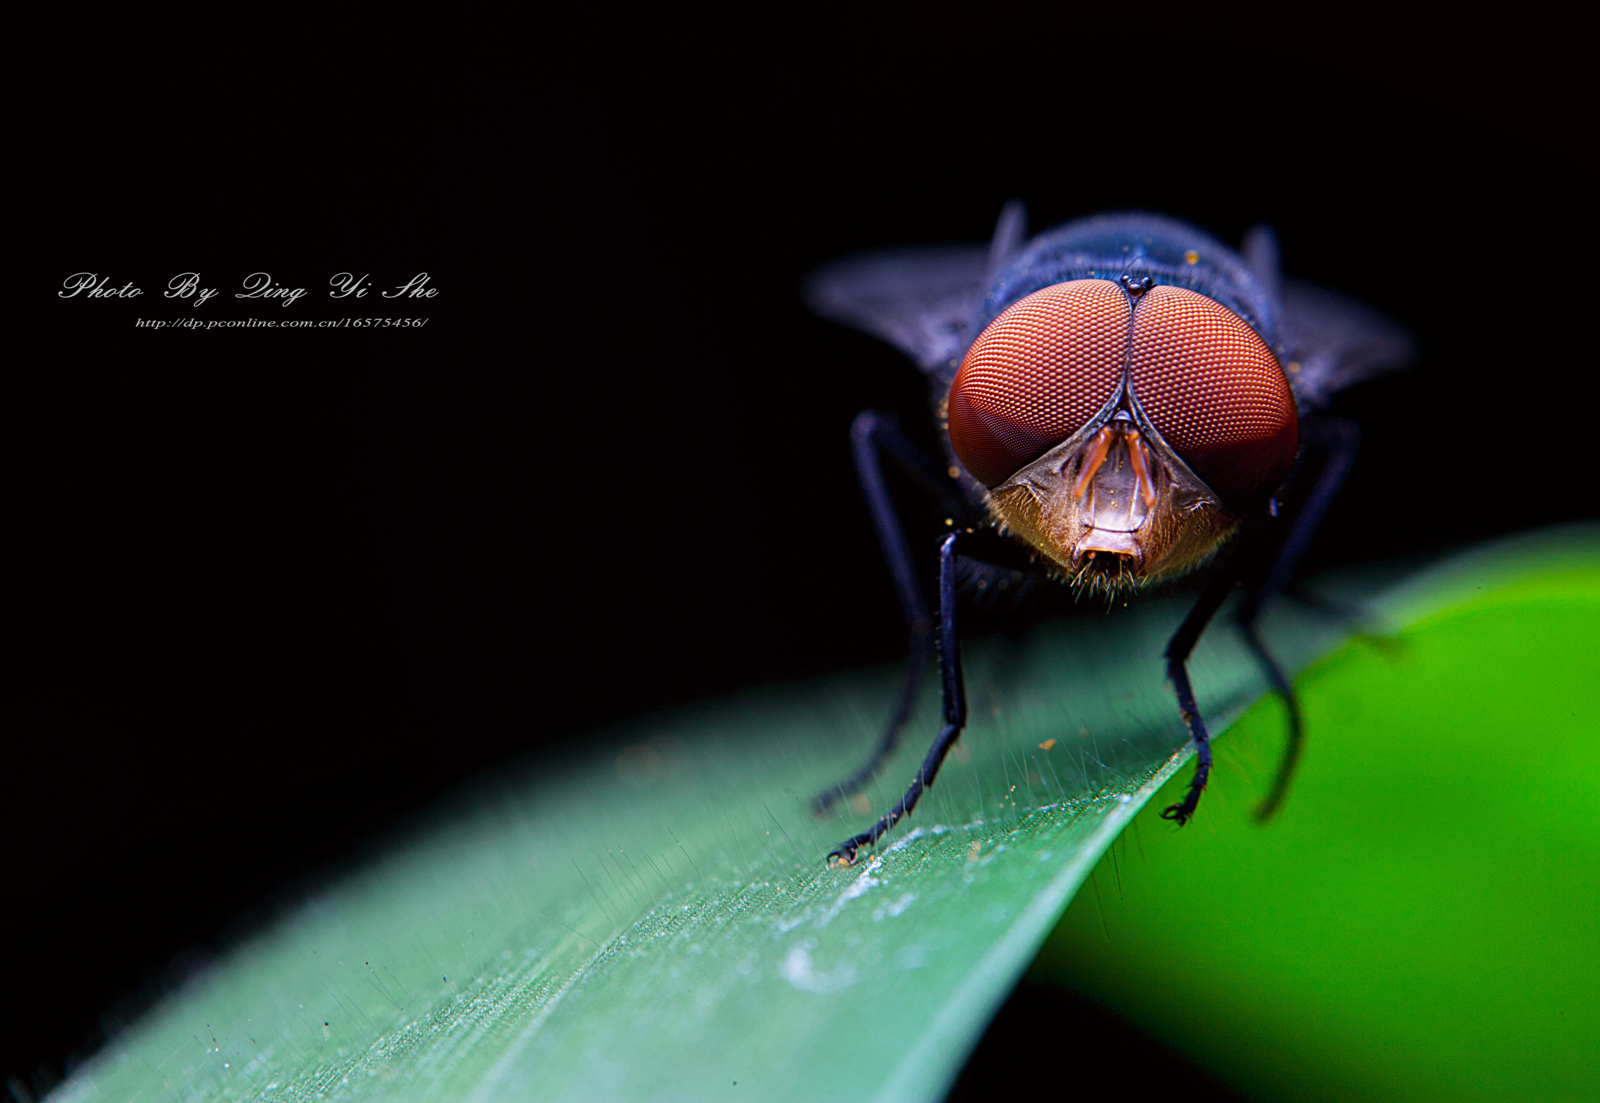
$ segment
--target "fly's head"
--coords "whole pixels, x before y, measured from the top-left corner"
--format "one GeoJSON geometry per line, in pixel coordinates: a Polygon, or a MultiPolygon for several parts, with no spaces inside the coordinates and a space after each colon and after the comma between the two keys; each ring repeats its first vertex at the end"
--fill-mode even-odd
{"type": "Polygon", "coordinates": [[[1187,573],[1211,557],[1249,511],[1261,507],[1283,482],[1295,458],[1298,436],[1297,408],[1287,378],[1269,346],[1242,317],[1214,300],[1185,287],[1083,279],[1043,288],[1011,305],[986,327],[968,351],[951,387],[946,408],[952,448],[970,473],[989,489],[988,504],[996,521],[1048,557],[1077,588],[1112,593],[1187,573]]]}

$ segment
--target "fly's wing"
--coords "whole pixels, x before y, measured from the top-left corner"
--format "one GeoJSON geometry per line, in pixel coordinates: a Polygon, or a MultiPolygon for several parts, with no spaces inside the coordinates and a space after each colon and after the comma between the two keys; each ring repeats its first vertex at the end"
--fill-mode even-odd
{"type": "Polygon", "coordinates": [[[803,290],[808,307],[821,316],[878,337],[906,353],[923,370],[933,374],[963,353],[973,337],[971,327],[985,288],[988,250],[981,246],[931,246],[858,254],[830,263],[809,276],[803,290]]]}
{"type": "Polygon", "coordinates": [[[821,316],[876,336],[906,353],[924,371],[934,375],[953,372],[952,361],[958,361],[975,336],[973,325],[991,274],[1018,250],[1025,236],[1025,211],[1015,200],[1003,209],[991,245],[915,247],[862,253],[830,263],[812,273],[804,283],[806,305],[821,316]]]}
{"type": "Polygon", "coordinates": [[[1409,367],[1415,357],[1415,342],[1406,329],[1371,307],[1327,289],[1293,280],[1284,280],[1281,288],[1282,300],[1296,351],[1297,370],[1290,373],[1302,412],[1325,404],[1333,393],[1373,376],[1409,367]]]}
{"type": "Polygon", "coordinates": [[[1291,383],[1302,413],[1326,404],[1333,393],[1375,375],[1408,368],[1415,357],[1415,343],[1406,329],[1376,310],[1333,291],[1280,276],[1278,242],[1270,226],[1253,227],[1244,240],[1242,251],[1254,280],[1282,304],[1293,350],[1289,366],[1291,383]]]}

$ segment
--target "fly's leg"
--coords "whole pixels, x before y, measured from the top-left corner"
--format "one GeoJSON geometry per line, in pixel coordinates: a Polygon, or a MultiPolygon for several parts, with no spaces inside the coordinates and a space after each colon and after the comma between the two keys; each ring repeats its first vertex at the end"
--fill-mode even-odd
{"type": "Polygon", "coordinates": [[[1289,741],[1271,790],[1255,814],[1258,821],[1269,819],[1281,804],[1303,747],[1303,730],[1299,706],[1285,673],[1260,639],[1256,626],[1264,602],[1284,589],[1328,508],[1348,473],[1360,438],[1354,423],[1333,419],[1308,424],[1303,430],[1304,455],[1321,454],[1312,489],[1299,503],[1282,540],[1275,543],[1268,537],[1272,529],[1263,517],[1248,521],[1233,556],[1209,585],[1167,646],[1166,660],[1182,715],[1197,749],[1197,766],[1184,800],[1163,810],[1162,817],[1183,824],[1192,816],[1207,781],[1212,764],[1209,736],[1195,701],[1185,664],[1205,627],[1236,584],[1250,576],[1234,618],[1273,690],[1285,701],[1289,720],[1289,741]]]}
{"type": "Polygon", "coordinates": [[[1257,822],[1264,823],[1274,815],[1283,801],[1303,748],[1303,725],[1298,699],[1283,670],[1261,640],[1252,617],[1249,621],[1240,620],[1239,627],[1245,642],[1266,677],[1271,688],[1285,704],[1287,715],[1288,739],[1268,796],[1256,808],[1253,815],[1257,822]]]}
{"type": "Polygon", "coordinates": [[[851,837],[828,854],[828,865],[850,865],[861,847],[873,845],[901,819],[912,812],[924,791],[932,785],[945,758],[964,728],[967,712],[956,619],[956,560],[957,534],[951,534],[942,541],[940,549],[939,598],[940,611],[939,642],[942,697],[942,726],[917,773],[900,800],[867,831],[851,837]]]}
{"type": "Polygon", "coordinates": [[[1205,628],[1238,582],[1264,531],[1264,517],[1247,519],[1235,551],[1212,579],[1169,642],[1164,653],[1168,677],[1172,683],[1182,717],[1196,749],[1196,768],[1183,801],[1163,809],[1162,818],[1176,821],[1181,827],[1192,816],[1207,782],[1212,765],[1210,737],[1194,697],[1185,664],[1205,628]]]}
{"type": "Polygon", "coordinates": [[[1306,425],[1304,455],[1320,454],[1320,465],[1311,489],[1289,520],[1288,533],[1272,553],[1258,579],[1245,585],[1235,616],[1239,630],[1274,691],[1285,703],[1288,720],[1288,741],[1269,793],[1253,813],[1257,822],[1265,822],[1277,812],[1285,798],[1303,748],[1303,724],[1298,702],[1287,676],[1261,640],[1256,625],[1265,602],[1288,587],[1293,572],[1352,465],[1359,442],[1359,431],[1353,422],[1331,419],[1306,425]]]}
{"type": "Polygon", "coordinates": [[[878,743],[864,763],[848,777],[818,793],[812,801],[815,813],[825,814],[840,798],[850,795],[867,784],[898,745],[919,693],[928,663],[932,628],[931,618],[917,582],[915,568],[904,532],[884,480],[881,453],[885,453],[919,482],[942,498],[952,498],[939,479],[943,472],[914,445],[905,439],[889,417],[868,411],[857,416],[851,431],[852,450],[858,477],[886,561],[907,622],[908,640],[907,661],[896,705],[878,743]]]}
{"type": "Polygon", "coordinates": [[[818,793],[812,800],[813,812],[823,816],[841,799],[855,793],[866,786],[898,746],[920,690],[928,661],[931,637],[926,622],[912,622],[907,661],[895,707],[879,741],[862,765],[847,777],[818,793]]]}

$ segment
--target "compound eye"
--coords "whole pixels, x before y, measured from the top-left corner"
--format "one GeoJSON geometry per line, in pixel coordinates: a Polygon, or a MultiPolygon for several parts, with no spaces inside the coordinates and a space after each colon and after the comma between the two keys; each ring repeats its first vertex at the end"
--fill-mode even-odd
{"type": "Polygon", "coordinates": [[[956,455],[979,482],[994,487],[1076,432],[1109,401],[1118,384],[1126,351],[1132,307],[1122,287],[1105,280],[1077,280],[1047,287],[1012,304],[985,328],[967,352],[950,390],[947,413],[950,436],[956,455]]]}
{"type": "Polygon", "coordinates": [[[1297,407],[1287,379],[1271,349],[1241,317],[1214,300],[1186,288],[1164,285],[1152,288],[1139,299],[1133,318],[1129,371],[1134,393],[1150,422],[1179,457],[1234,511],[1243,511],[1278,490],[1295,458],[1298,435],[1297,407]]]}

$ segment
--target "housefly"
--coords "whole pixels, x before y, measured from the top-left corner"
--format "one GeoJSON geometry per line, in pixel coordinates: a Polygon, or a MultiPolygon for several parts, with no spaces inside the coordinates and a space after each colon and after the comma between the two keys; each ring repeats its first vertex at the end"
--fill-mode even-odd
{"type": "Polygon", "coordinates": [[[1143,213],[1082,218],[1026,241],[1024,208],[1014,201],[1003,210],[990,246],[914,248],[858,255],[828,265],[808,278],[805,295],[814,312],[881,338],[908,354],[928,377],[944,456],[929,457],[882,414],[863,412],[852,427],[857,473],[908,624],[910,653],[898,701],[878,745],[860,769],[815,798],[819,813],[868,783],[900,741],[932,650],[939,654],[942,726],[904,796],[870,828],[837,846],[829,864],[848,864],[913,811],[964,727],[967,713],[956,620],[958,577],[1024,568],[1086,593],[1117,596],[1207,567],[1211,579],[1165,649],[1166,672],[1198,759],[1186,795],[1162,814],[1181,825],[1194,814],[1212,765],[1209,737],[1185,665],[1206,625],[1236,588],[1235,621],[1271,686],[1287,704],[1291,737],[1259,819],[1273,814],[1286,792],[1301,745],[1301,723],[1292,688],[1255,629],[1263,604],[1283,589],[1350,466],[1359,436],[1351,423],[1318,414],[1335,391],[1379,372],[1404,367],[1412,356],[1408,335],[1375,311],[1331,292],[1280,278],[1275,236],[1264,226],[1251,231],[1238,253],[1177,220],[1143,213]],[[952,520],[941,546],[937,614],[931,613],[917,583],[914,559],[883,475],[887,464],[909,475],[952,520]]]}

